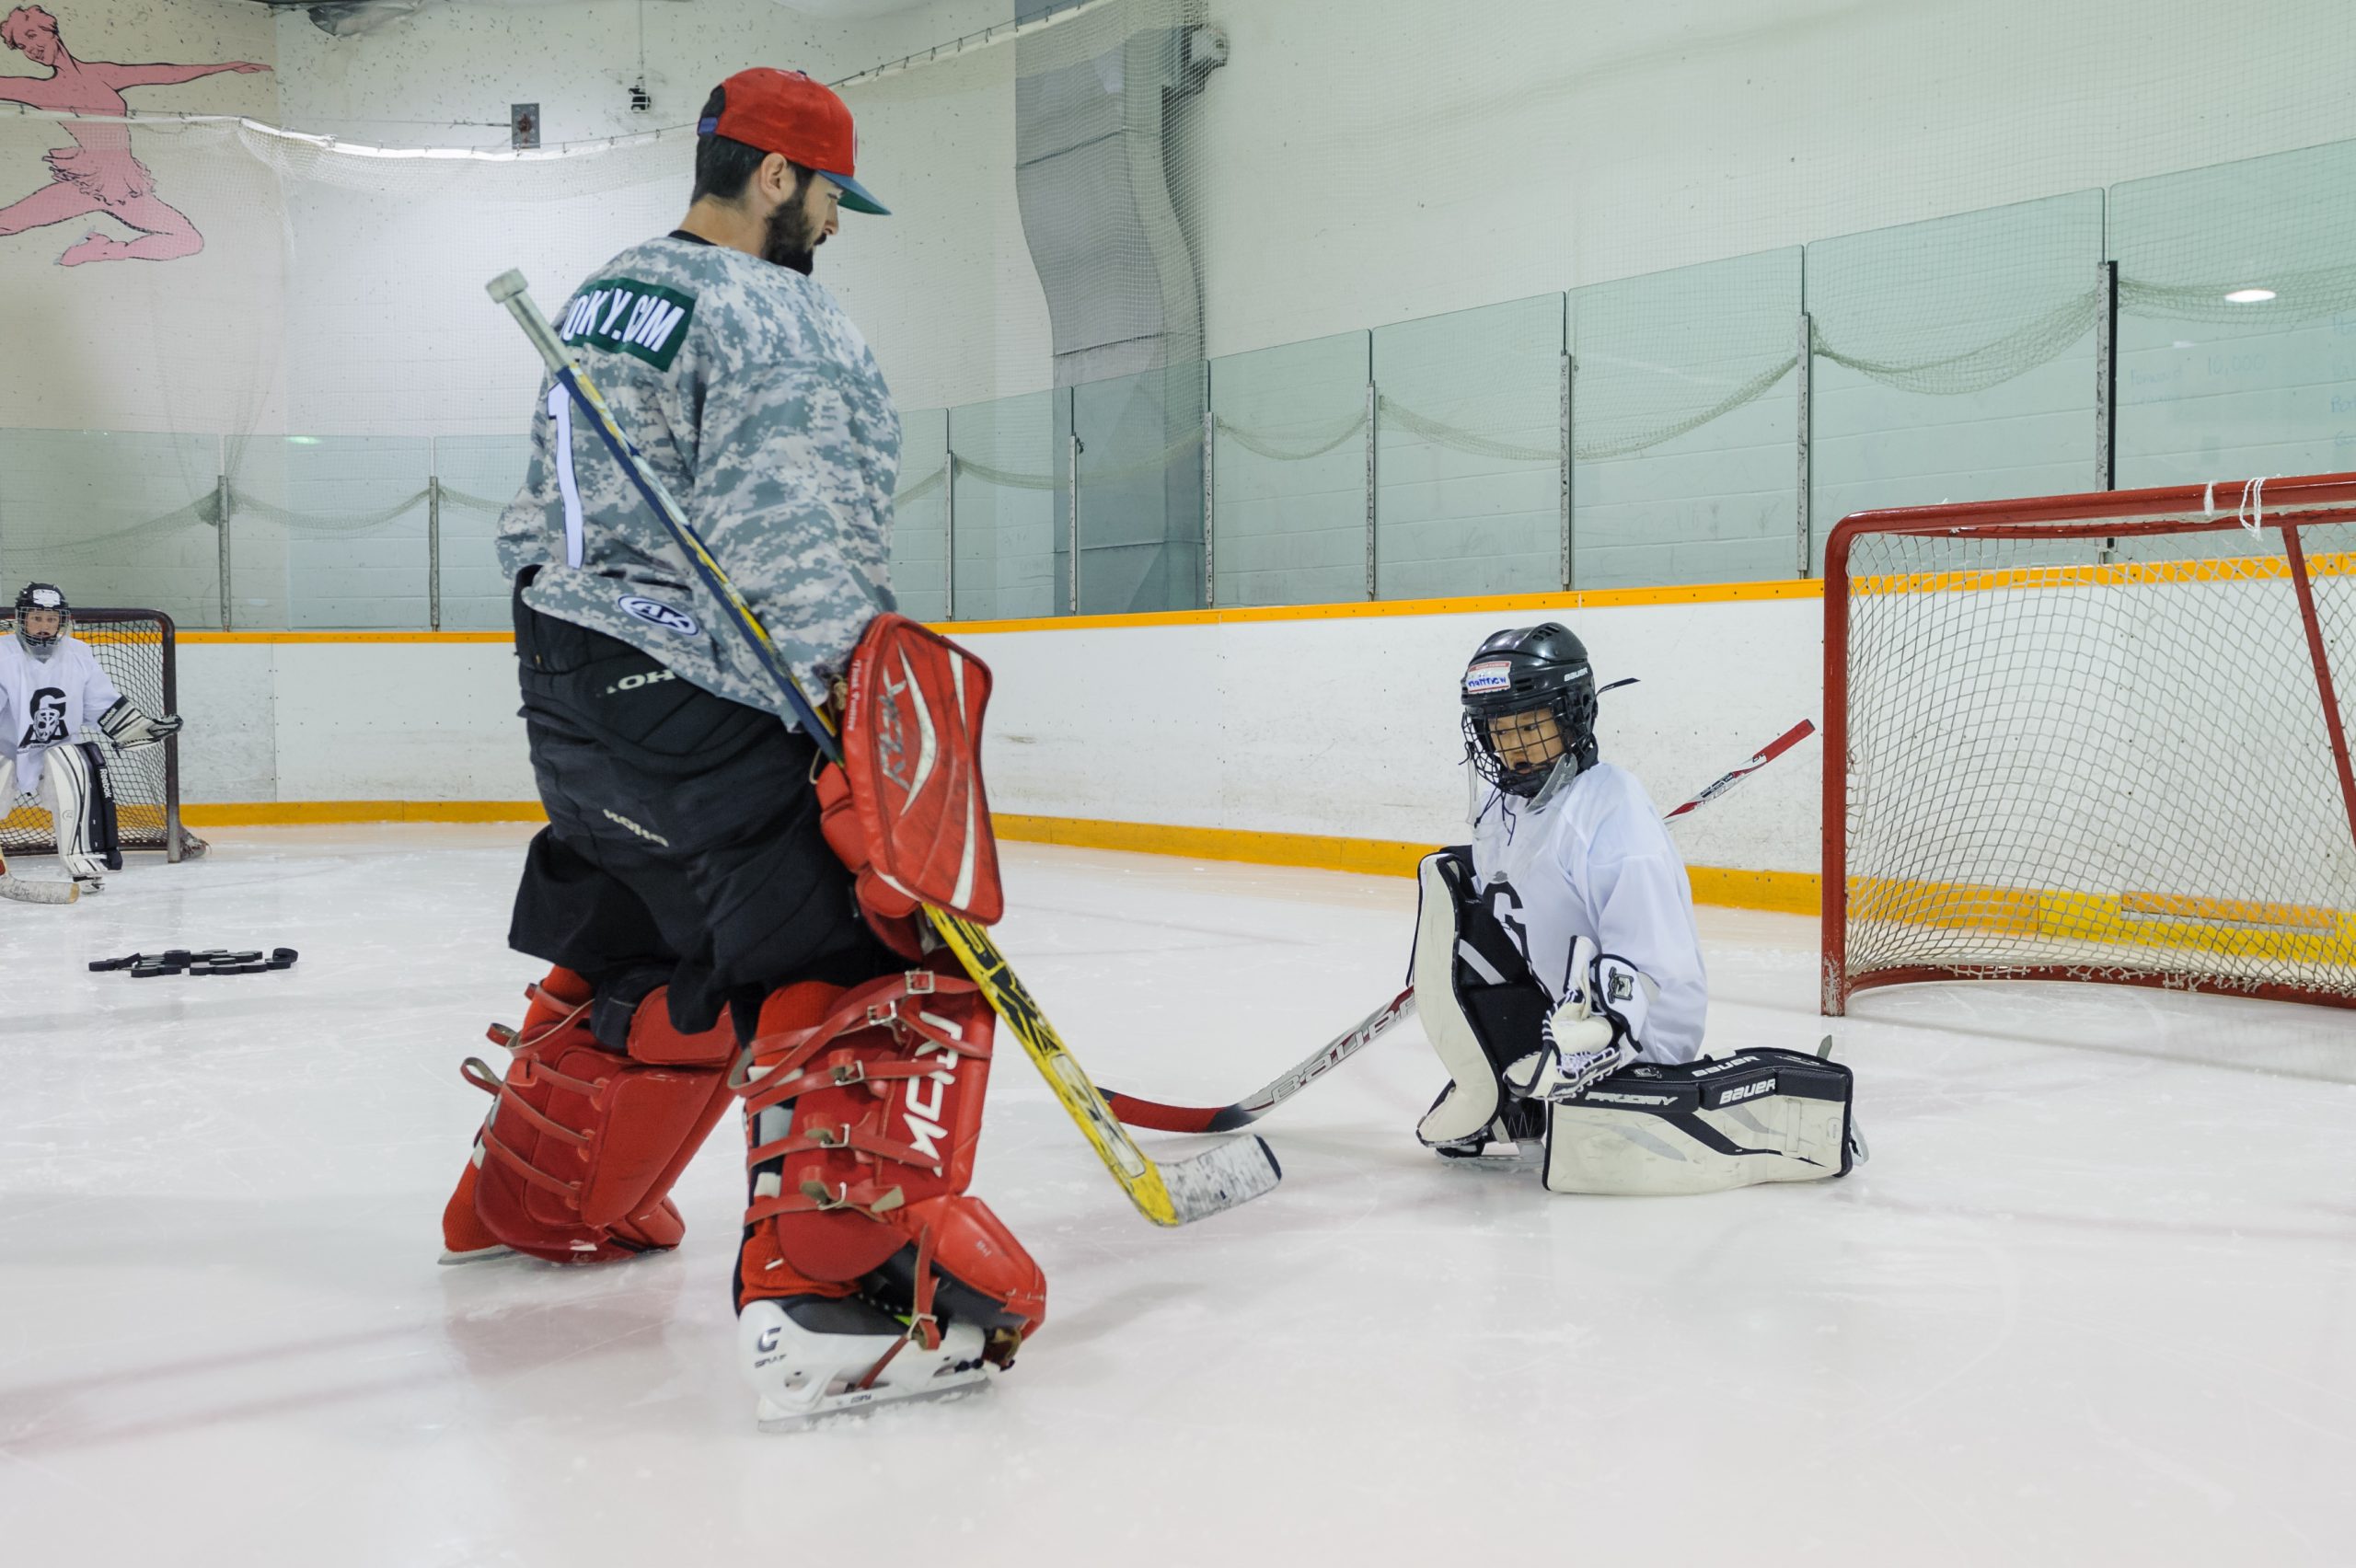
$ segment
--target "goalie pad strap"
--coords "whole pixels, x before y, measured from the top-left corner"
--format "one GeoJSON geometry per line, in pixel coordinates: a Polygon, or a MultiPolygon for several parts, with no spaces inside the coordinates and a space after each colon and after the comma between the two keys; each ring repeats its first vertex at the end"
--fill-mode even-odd
{"type": "Polygon", "coordinates": [[[1557,1193],[1657,1195],[1708,1192],[1766,1182],[1818,1180],[1847,1174],[1853,1164],[1852,1074],[1846,1066],[1796,1052],[1759,1048],[1728,1057],[1667,1066],[1639,1065],[1605,1078],[1576,1101],[1549,1106],[1545,1185],[1557,1193]]]}

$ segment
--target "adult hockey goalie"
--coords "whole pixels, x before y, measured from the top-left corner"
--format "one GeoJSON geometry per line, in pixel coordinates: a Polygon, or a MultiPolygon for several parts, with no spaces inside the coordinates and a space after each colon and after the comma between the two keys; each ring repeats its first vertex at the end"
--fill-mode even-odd
{"type": "Polygon", "coordinates": [[[1461,681],[1464,745],[1474,778],[1473,842],[1425,858],[1411,974],[1425,1030],[1452,1079],[1416,1128],[1422,1142],[1452,1159],[1543,1147],[1545,1185],[1563,1193],[1669,1193],[1844,1175],[1861,1155],[1850,1115],[1851,1080],[1847,1068],[1804,1054],[1765,1048],[1701,1060],[1708,992],[1684,863],[1657,812],[1634,775],[1599,759],[1597,687],[1586,647],[1565,627],[1553,623],[1497,632],[1477,650],[1461,681]]]}
{"type": "MultiPolygon", "coordinates": [[[[525,489],[501,520],[529,749],[550,824],[530,845],[514,905],[509,945],[551,964],[519,1030],[493,1032],[514,1055],[503,1074],[469,1061],[467,1078],[495,1098],[443,1217],[446,1262],[514,1253],[591,1264],[676,1247],[685,1226],[669,1191],[733,1099],[743,1099],[748,1185],[733,1280],[740,1362],[764,1428],[891,1400],[953,1391],[994,1377],[1045,1317],[1045,1282],[1035,1263],[969,1186],[992,1052],[994,1016],[970,980],[924,941],[913,900],[875,868],[867,800],[780,710],[780,693],[722,628],[724,616],[560,387],[544,382],[525,489]]],[[[924,686],[921,630],[890,614],[886,538],[900,450],[900,423],[869,344],[814,273],[815,250],[837,229],[837,208],[884,213],[853,177],[853,119],[838,97],[803,74],[755,68],[731,76],[710,98],[699,124],[691,205],[677,230],[629,247],[590,274],[559,314],[557,331],[813,691],[848,675],[851,724],[885,645],[896,698],[924,686]]],[[[927,769],[947,770],[946,730],[927,730],[927,769]]],[[[935,648],[961,691],[987,677],[935,648]]]]}
{"type": "Polygon", "coordinates": [[[105,776],[107,747],[126,751],[160,744],[182,728],[179,716],[144,714],[120,693],[88,647],[72,634],[72,612],[64,592],[52,583],[30,582],[15,598],[13,633],[0,651],[0,815],[11,805],[40,804],[51,813],[60,856],[72,880],[86,892],[102,888],[105,871],[121,870],[111,795],[105,776]]]}

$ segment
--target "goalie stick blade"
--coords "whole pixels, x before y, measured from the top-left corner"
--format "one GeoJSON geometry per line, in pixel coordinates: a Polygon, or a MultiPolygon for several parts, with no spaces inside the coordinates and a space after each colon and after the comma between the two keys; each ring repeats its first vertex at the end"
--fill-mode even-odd
{"type": "Polygon", "coordinates": [[[79,887],[71,882],[28,882],[11,875],[0,874],[0,899],[33,904],[65,905],[76,902],[79,896],[79,887]]]}
{"type": "Polygon", "coordinates": [[[1275,1190],[1281,1179],[1281,1168],[1265,1140],[1254,1136],[1234,1139],[1186,1159],[1163,1164],[1160,1170],[1180,1226],[1232,1208],[1275,1190]]]}

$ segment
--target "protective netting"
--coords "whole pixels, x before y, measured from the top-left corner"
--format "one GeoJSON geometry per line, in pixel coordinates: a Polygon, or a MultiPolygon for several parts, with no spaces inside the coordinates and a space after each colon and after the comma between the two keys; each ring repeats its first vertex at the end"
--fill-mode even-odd
{"type": "MultiPolygon", "coordinates": [[[[2333,467],[2339,320],[2356,306],[2356,152],[2345,86],[2356,48],[2336,0],[2289,0],[2256,20],[2211,8],[1995,0],[1916,8],[1901,51],[1872,8],[1804,18],[1790,7],[1686,20],[1529,4],[1463,8],[1441,29],[1390,26],[1344,0],[1295,0],[1279,13],[1196,0],[1079,0],[846,79],[864,179],[895,213],[850,222],[819,265],[876,348],[909,426],[946,432],[912,452],[902,490],[910,603],[1110,610],[1359,595],[1424,594],[1586,587],[1784,574],[1852,507],[2070,490],[2099,481],[2095,345],[2118,262],[2118,481],[2333,467]],[[1796,494],[1801,355],[1814,373],[1812,490],[1796,494]],[[1876,83],[1872,89],[1761,108],[1772,83],[1876,83]],[[1955,75],[1891,66],[1969,51],[2000,57],[1955,75]],[[2200,82],[2200,116],[2164,109],[2180,80],[2200,82]],[[1663,101],[1685,105],[1678,138],[1646,130],[1663,101]]],[[[0,236],[19,375],[0,381],[0,571],[74,578],[76,596],[158,605],[193,627],[498,627],[492,520],[522,478],[537,361],[480,294],[485,278],[520,266],[547,305],[624,242],[667,227],[685,207],[693,138],[687,127],[536,150],[365,147],[238,120],[61,116],[0,111],[0,204],[64,186],[90,192],[87,218],[0,236]],[[91,228],[119,237],[142,180],[201,243],[175,258],[58,268],[91,228]]]]}
{"type": "MultiPolygon", "coordinates": [[[[2294,523],[2316,609],[2310,627],[2280,517],[2199,533],[2200,507],[2171,529],[2119,539],[2100,523],[1859,532],[1846,565],[1846,651],[1836,649],[1827,701],[1835,701],[1845,657],[1846,792],[1844,885],[1832,913],[1846,954],[1829,953],[1828,1009],[1860,985],[1947,975],[2155,982],[2187,988],[2356,1001],[2356,851],[2345,762],[2327,722],[2316,654],[2319,647],[2343,727],[2356,719],[2356,524],[2339,520],[2294,523]]],[[[2220,497],[2209,517],[2235,514],[2238,493],[2220,497]]]]}
{"type": "MultiPolygon", "coordinates": [[[[164,850],[172,860],[204,852],[205,844],[179,824],[177,736],[154,745],[120,752],[98,731],[93,714],[77,740],[98,745],[115,801],[119,844],[123,850],[164,850]]],[[[168,617],[143,609],[92,609],[75,612],[72,634],[88,646],[121,694],[152,718],[175,711],[177,696],[175,628],[168,617]]],[[[0,855],[23,856],[55,853],[56,838],[51,813],[37,801],[0,799],[0,855]]],[[[0,636],[14,636],[13,622],[0,621],[0,636]]]]}

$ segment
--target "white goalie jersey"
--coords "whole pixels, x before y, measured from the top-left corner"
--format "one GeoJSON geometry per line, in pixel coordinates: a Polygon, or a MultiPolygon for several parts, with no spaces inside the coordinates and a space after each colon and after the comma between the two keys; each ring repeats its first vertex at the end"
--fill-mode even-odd
{"type": "Polygon", "coordinates": [[[39,786],[50,748],[78,740],[97,729],[98,718],[121,698],[119,691],[86,644],[69,636],[62,638],[48,660],[34,659],[14,637],[0,638],[0,760],[14,761],[13,794],[33,794],[39,786]]]}
{"type": "Polygon", "coordinates": [[[1639,1060],[1669,1066],[1694,1060],[1701,1053],[1707,1005],[1706,982],[1685,864],[1658,813],[1635,776],[1607,762],[1585,768],[1560,791],[1528,802],[1490,790],[1474,824],[1473,863],[1483,887],[1510,894],[1502,904],[1491,894],[1491,906],[1519,943],[1534,975],[1560,1005],[1573,978],[1568,971],[1580,939],[1632,965],[1657,986],[1642,1032],[1639,1060]]]}

